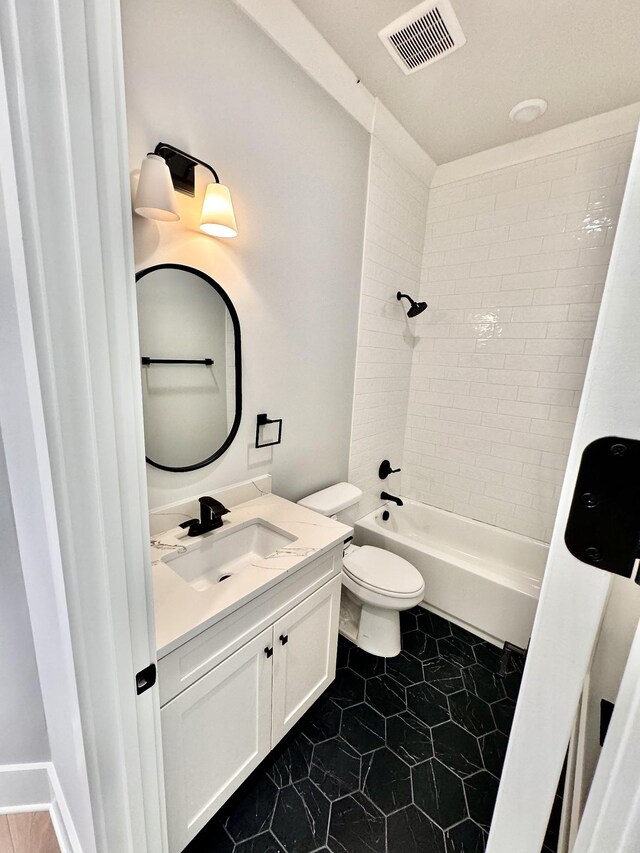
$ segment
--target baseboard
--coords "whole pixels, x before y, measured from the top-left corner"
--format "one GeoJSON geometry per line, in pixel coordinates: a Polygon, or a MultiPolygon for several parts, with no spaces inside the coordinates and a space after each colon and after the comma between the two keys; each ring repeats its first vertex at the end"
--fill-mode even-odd
{"type": "Polygon", "coordinates": [[[54,766],[51,762],[48,766],[48,777],[50,793],[50,809],[51,817],[60,847],[61,853],[83,853],[81,845],[62,789],[54,766]]]}
{"type": "Polygon", "coordinates": [[[61,853],[82,853],[81,846],[61,787],[53,764],[48,762],[16,765],[0,765],[0,814],[49,810],[61,853]]]}
{"type": "Polygon", "coordinates": [[[36,811],[48,809],[51,801],[49,780],[48,763],[33,763],[28,764],[0,765],[0,814],[22,811],[36,811]]]}

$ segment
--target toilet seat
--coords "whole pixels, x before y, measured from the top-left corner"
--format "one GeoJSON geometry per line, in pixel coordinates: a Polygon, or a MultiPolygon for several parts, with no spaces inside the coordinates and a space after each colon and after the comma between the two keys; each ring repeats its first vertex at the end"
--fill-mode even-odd
{"type": "Polygon", "coordinates": [[[357,585],[378,594],[397,599],[410,599],[424,591],[424,580],[416,568],[410,563],[397,555],[379,548],[365,545],[347,550],[343,560],[343,568],[346,575],[357,585]]]}

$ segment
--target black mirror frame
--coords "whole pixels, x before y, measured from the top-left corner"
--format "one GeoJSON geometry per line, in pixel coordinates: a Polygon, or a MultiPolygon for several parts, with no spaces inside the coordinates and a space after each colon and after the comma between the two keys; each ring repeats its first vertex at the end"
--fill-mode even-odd
{"type": "Polygon", "coordinates": [[[242,416],[242,373],[241,332],[238,314],[230,298],[224,289],[211,277],[200,270],[186,265],[170,263],[165,263],[146,268],[137,272],[135,277],[136,283],[145,276],[155,271],[165,269],[176,269],[196,275],[208,283],[220,296],[224,302],[230,315],[234,331],[235,373],[235,417],[227,438],[217,451],[201,462],[188,466],[181,467],[167,466],[154,461],[145,455],[146,462],[152,466],[159,469],[172,472],[187,472],[199,469],[207,466],[224,454],[231,444],[237,434],[242,416]]]}

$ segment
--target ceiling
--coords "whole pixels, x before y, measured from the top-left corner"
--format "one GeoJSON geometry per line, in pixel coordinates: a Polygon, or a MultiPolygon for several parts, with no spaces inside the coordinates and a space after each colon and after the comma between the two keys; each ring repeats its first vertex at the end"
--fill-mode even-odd
{"type": "Polygon", "coordinates": [[[443,163],[635,102],[640,100],[640,0],[453,0],[453,6],[468,41],[461,49],[407,77],[401,72],[376,35],[379,30],[416,5],[418,0],[293,0],[371,92],[379,98],[437,163],[443,163]],[[510,108],[521,100],[541,97],[550,103],[546,115],[528,126],[515,125],[507,118],[510,108]]]}

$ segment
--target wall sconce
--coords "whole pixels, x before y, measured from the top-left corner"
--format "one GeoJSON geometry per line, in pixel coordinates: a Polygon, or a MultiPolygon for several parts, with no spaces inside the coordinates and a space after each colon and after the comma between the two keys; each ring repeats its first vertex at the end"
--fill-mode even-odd
{"type": "Polygon", "coordinates": [[[201,165],[210,171],[216,181],[208,184],[205,193],[200,220],[200,230],[211,236],[228,238],[237,236],[238,232],[233,206],[229,189],[220,183],[217,173],[210,165],[166,143],[158,143],[153,154],[148,154],[142,164],[134,208],[136,213],[146,218],[162,221],[175,221],[179,219],[175,202],[174,189],[192,197],[195,197],[195,166],[201,165]]]}

